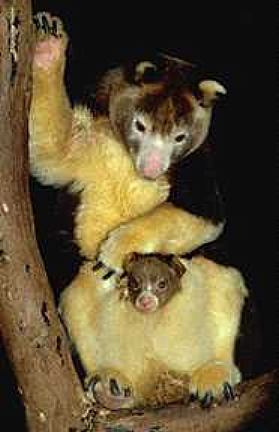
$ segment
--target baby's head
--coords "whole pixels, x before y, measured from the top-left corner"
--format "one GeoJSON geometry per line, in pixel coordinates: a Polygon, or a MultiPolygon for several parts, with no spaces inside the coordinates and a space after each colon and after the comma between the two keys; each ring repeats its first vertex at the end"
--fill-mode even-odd
{"type": "Polygon", "coordinates": [[[124,266],[126,274],[127,296],[138,311],[146,313],[154,312],[169,301],[172,296],[181,289],[181,278],[186,270],[184,266],[178,258],[174,256],[167,256],[158,254],[144,255],[134,253],[129,255],[124,266]]]}

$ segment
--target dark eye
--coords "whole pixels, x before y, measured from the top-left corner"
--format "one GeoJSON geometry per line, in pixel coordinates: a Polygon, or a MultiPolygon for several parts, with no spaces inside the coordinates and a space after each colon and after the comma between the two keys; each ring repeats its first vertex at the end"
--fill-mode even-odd
{"type": "Polygon", "coordinates": [[[164,280],[160,280],[157,286],[157,288],[160,290],[164,290],[166,287],[166,281],[164,280]]]}
{"type": "Polygon", "coordinates": [[[140,120],[136,120],[135,122],[135,126],[138,131],[143,133],[144,131],[145,133],[146,127],[140,120]]]}
{"type": "Polygon", "coordinates": [[[139,285],[137,280],[133,277],[130,276],[129,280],[128,281],[128,285],[129,289],[131,289],[133,291],[137,291],[139,289],[139,285]]]}
{"type": "Polygon", "coordinates": [[[184,141],[186,138],[186,134],[180,134],[175,137],[175,141],[179,143],[180,142],[184,141]]]}

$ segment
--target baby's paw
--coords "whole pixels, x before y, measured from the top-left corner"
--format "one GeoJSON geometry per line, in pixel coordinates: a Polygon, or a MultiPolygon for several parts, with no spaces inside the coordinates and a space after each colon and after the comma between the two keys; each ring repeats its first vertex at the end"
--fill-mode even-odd
{"type": "Polygon", "coordinates": [[[90,380],[87,385],[87,394],[92,393],[89,397],[104,407],[110,410],[115,410],[132,408],[134,404],[134,399],[132,390],[130,385],[126,383],[124,379],[117,374],[103,372],[103,373],[97,375],[90,380]]]}
{"type": "Polygon", "coordinates": [[[215,399],[219,400],[223,398],[227,400],[233,400],[236,396],[233,388],[241,379],[239,370],[237,369],[235,365],[218,361],[214,361],[207,363],[194,371],[190,378],[189,388],[190,394],[199,399],[203,407],[207,407],[211,405],[215,399]]]}
{"type": "Polygon", "coordinates": [[[63,29],[62,21],[58,18],[52,16],[48,13],[42,12],[35,15],[34,19],[36,38],[35,50],[33,62],[34,66],[44,70],[48,70],[54,66],[63,63],[64,59],[64,54],[67,44],[67,36],[63,29]]]}

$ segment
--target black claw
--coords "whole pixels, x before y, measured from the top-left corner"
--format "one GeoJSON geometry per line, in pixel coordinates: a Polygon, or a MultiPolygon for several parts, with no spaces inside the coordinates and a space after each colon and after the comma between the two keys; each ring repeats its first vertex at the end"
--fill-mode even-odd
{"type": "Polygon", "coordinates": [[[211,391],[207,391],[209,392],[206,392],[205,396],[202,398],[201,403],[202,408],[209,408],[212,404],[214,399],[213,395],[211,391]]]}
{"type": "Polygon", "coordinates": [[[93,376],[87,384],[86,387],[86,389],[93,392],[94,394],[94,390],[96,385],[100,380],[100,378],[97,374],[96,376],[93,376]]]}
{"type": "Polygon", "coordinates": [[[58,25],[56,20],[53,20],[51,31],[51,34],[54,36],[58,36],[58,25]]]}
{"type": "Polygon", "coordinates": [[[127,388],[124,388],[124,396],[128,398],[131,396],[131,390],[128,386],[127,388]]]}
{"type": "Polygon", "coordinates": [[[110,390],[112,395],[115,396],[120,396],[121,394],[121,389],[119,387],[116,379],[110,379],[110,390]]]}
{"type": "Polygon", "coordinates": [[[39,20],[38,17],[35,17],[34,16],[33,21],[35,25],[37,30],[39,30],[40,26],[39,20]]]}
{"type": "Polygon", "coordinates": [[[115,271],[113,270],[109,270],[111,271],[107,271],[109,272],[105,274],[102,278],[103,280],[107,280],[108,279],[115,274],[115,271]]]}
{"type": "Polygon", "coordinates": [[[225,382],[223,386],[223,390],[224,396],[227,401],[232,400],[234,400],[236,396],[232,387],[228,382],[225,382]]]}
{"type": "Polygon", "coordinates": [[[97,262],[97,263],[92,266],[92,269],[94,272],[99,270],[105,265],[100,261],[97,262]]]}
{"type": "Polygon", "coordinates": [[[44,15],[42,15],[42,27],[45,33],[49,33],[50,32],[50,28],[48,20],[46,16],[44,15]]]}
{"type": "Polygon", "coordinates": [[[189,403],[191,403],[197,400],[198,395],[196,394],[198,393],[190,393],[189,400],[188,398],[189,403]]]}

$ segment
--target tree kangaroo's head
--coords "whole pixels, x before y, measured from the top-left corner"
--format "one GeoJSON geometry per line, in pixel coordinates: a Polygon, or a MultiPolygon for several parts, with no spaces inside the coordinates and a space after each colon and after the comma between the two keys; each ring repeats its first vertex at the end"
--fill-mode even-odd
{"type": "Polygon", "coordinates": [[[188,77],[193,66],[183,61],[166,56],[162,56],[163,60],[160,65],[146,61],[135,64],[132,69],[118,68],[108,72],[101,83],[97,97],[106,107],[113,130],[122,141],[131,155],[136,169],[144,178],[154,179],[167,172],[171,165],[188,155],[201,146],[208,133],[213,105],[219,94],[225,94],[226,90],[221,84],[212,80],[202,80],[195,84],[189,82],[188,77]]]}

